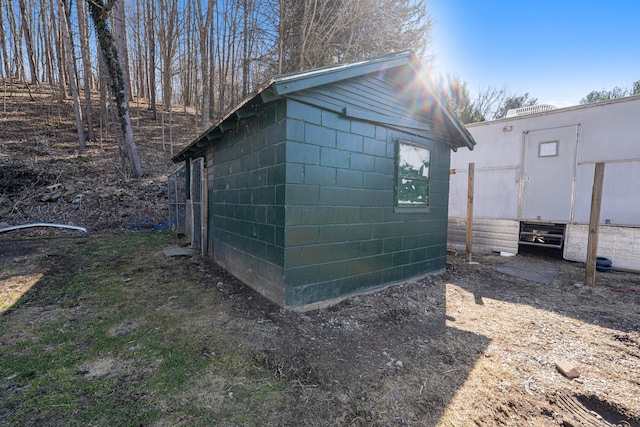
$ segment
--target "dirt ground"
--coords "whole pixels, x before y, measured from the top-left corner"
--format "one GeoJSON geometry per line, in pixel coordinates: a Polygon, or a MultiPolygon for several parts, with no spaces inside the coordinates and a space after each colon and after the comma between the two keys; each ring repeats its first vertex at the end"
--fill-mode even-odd
{"type": "MultiPolygon", "coordinates": [[[[193,319],[215,318],[216,322],[198,322],[199,334],[206,336],[224,331],[250,349],[255,362],[269,370],[274,378],[287,384],[277,414],[264,414],[265,425],[450,426],[640,426],[640,295],[640,275],[622,272],[598,273],[596,288],[574,285],[584,279],[584,265],[536,254],[517,255],[529,262],[559,265],[560,271],[553,284],[546,285],[517,279],[493,271],[508,258],[485,252],[474,257],[479,264],[468,265],[461,256],[450,256],[452,269],[411,282],[395,285],[376,293],[353,297],[331,308],[305,314],[282,310],[220,269],[210,260],[197,256],[173,259],[168,267],[163,257],[140,257],[148,271],[174,269],[177,274],[203,286],[201,292],[219,295],[213,307],[193,308],[193,319]],[[581,374],[575,379],[566,378],[555,365],[563,360],[581,374]]],[[[60,245],[79,245],[79,241],[100,239],[100,235],[73,239],[21,240],[0,239],[0,262],[17,259],[28,269],[52,261],[50,254],[60,251],[60,245]]],[[[203,378],[186,399],[206,405],[218,382],[212,378],[203,378]]],[[[65,262],[53,256],[55,263],[65,262]]],[[[205,351],[215,353],[215,347],[205,351]]]]}
{"type": "Polygon", "coordinates": [[[560,273],[552,285],[543,285],[508,277],[492,270],[506,259],[493,254],[476,256],[479,265],[468,265],[460,258],[451,256],[453,271],[392,287],[381,293],[353,298],[330,310],[304,315],[280,312],[272,320],[285,336],[271,349],[265,349],[265,360],[291,360],[299,359],[316,366],[311,379],[305,365],[285,367],[284,375],[302,375],[301,383],[319,385],[312,393],[302,385],[291,403],[307,398],[312,412],[343,414],[331,421],[347,425],[532,425],[640,425],[640,292],[612,292],[616,289],[640,288],[640,279],[637,275],[618,272],[599,275],[597,288],[575,287],[584,277],[584,265],[532,255],[526,258],[533,263],[554,263],[560,266],[560,273]],[[555,363],[565,361],[580,372],[579,378],[571,380],[559,373],[555,363]],[[594,411],[602,418],[586,416],[580,411],[594,411]]]}
{"type": "MultiPolygon", "coordinates": [[[[585,265],[537,254],[517,255],[530,262],[559,265],[560,273],[550,285],[513,278],[493,270],[508,259],[491,253],[475,254],[476,265],[466,264],[462,256],[448,256],[453,269],[367,295],[353,297],[331,308],[303,314],[282,310],[227,274],[210,260],[196,256],[171,261],[174,272],[202,284],[204,293],[217,293],[219,302],[194,316],[213,316],[220,321],[204,323],[200,327],[224,330],[250,348],[256,363],[268,369],[275,378],[287,384],[278,414],[264,414],[265,424],[279,425],[436,426],[640,426],[640,275],[625,272],[597,273],[597,287],[575,286],[584,280],[585,265]],[[580,374],[575,380],[565,377],[555,365],[563,361],[580,374]]],[[[23,104],[4,113],[0,136],[0,169],[3,173],[0,191],[0,222],[8,225],[45,221],[90,226],[95,234],[78,239],[100,239],[100,232],[119,233],[129,228],[129,218],[160,223],[166,214],[165,174],[173,168],[168,152],[160,149],[160,133],[146,113],[142,113],[140,144],[144,167],[153,172],[141,180],[128,180],[117,160],[117,147],[95,143],[83,154],[74,149],[73,126],[60,118],[73,115],[44,97],[39,111],[16,87],[11,94],[23,104]],[[83,195],[79,203],[62,199],[54,202],[42,202],[49,185],[74,185],[83,195]],[[26,129],[17,117],[25,114],[40,125],[26,129]]],[[[26,267],[65,261],[50,257],[58,245],[77,244],[77,239],[53,238],[39,241],[41,236],[65,232],[35,229],[30,232],[0,239],[0,262],[18,262],[26,267]]],[[[204,379],[186,399],[206,406],[211,379],[204,379]]],[[[145,258],[143,268],[168,270],[163,256],[145,258]]],[[[10,284],[3,280],[1,292],[10,292],[10,284]]],[[[137,262],[128,257],[119,262],[137,262]]]]}

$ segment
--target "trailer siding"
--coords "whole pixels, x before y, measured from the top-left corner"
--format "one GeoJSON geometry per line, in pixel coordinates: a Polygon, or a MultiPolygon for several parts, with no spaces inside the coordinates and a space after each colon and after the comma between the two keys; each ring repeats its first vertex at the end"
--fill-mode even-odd
{"type": "MultiPolygon", "coordinates": [[[[566,224],[564,255],[567,259],[582,260],[586,244],[581,235],[583,229],[589,221],[595,162],[605,162],[605,172],[601,214],[602,231],[598,254],[611,257],[615,266],[640,271],[637,237],[640,226],[640,158],[640,95],[593,104],[559,109],[535,114],[467,125],[469,131],[478,143],[474,151],[453,153],[451,161],[452,173],[450,193],[450,218],[466,217],[466,170],[470,162],[475,163],[476,181],[474,200],[474,219],[492,220],[556,222],[566,224]],[[567,129],[575,129],[575,147],[572,161],[564,166],[561,172],[541,167],[536,176],[528,176],[527,159],[535,150],[527,146],[528,136],[539,131],[546,136],[539,141],[553,141],[555,132],[562,138],[562,134],[568,135],[567,129]],[[528,180],[540,180],[540,174],[547,174],[549,193],[539,195],[534,203],[527,193],[528,180]],[[544,203],[562,207],[566,214],[545,218],[543,214],[532,214],[531,210],[544,203]],[[570,171],[569,181],[555,186],[555,176],[559,180],[562,173],[566,179],[570,171]]],[[[489,232],[495,236],[485,238],[483,243],[496,250],[502,247],[502,240],[517,246],[518,234],[505,234],[499,227],[489,232]]],[[[456,244],[456,227],[451,228],[451,219],[449,244],[456,244]]],[[[560,151],[558,155],[568,155],[560,151]]]]}

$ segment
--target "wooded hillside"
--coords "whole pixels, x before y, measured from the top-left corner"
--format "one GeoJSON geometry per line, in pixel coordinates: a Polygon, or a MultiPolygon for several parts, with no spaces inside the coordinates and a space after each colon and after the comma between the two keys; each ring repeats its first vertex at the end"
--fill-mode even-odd
{"type": "Polygon", "coordinates": [[[166,176],[175,166],[171,162],[175,146],[178,151],[271,76],[378,56],[394,51],[411,49],[424,57],[429,43],[431,20],[423,0],[104,0],[0,0],[0,223],[7,225],[46,221],[89,226],[94,229],[127,228],[130,221],[160,222],[165,216],[166,176]]]}
{"type": "MultiPolygon", "coordinates": [[[[119,153],[119,147],[113,142],[113,125],[96,129],[96,141],[87,143],[85,150],[78,150],[72,100],[57,100],[57,92],[47,85],[32,86],[16,80],[3,80],[0,84],[0,227],[41,222],[60,223],[87,227],[90,232],[125,230],[146,223],[161,224],[167,216],[167,175],[178,167],[171,160],[172,145],[178,147],[189,143],[195,136],[195,117],[193,110],[175,107],[171,113],[167,113],[165,126],[154,119],[146,103],[131,102],[132,127],[137,137],[144,177],[140,179],[131,179],[119,153]]],[[[28,230],[29,236],[65,232],[59,229],[36,228],[28,230]]],[[[98,103],[94,101],[94,108],[99,109],[98,103]]]]}
{"type": "Polygon", "coordinates": [[[103,31],[109,31],[124,79],[124,91],[128,101],[144,99],[157,120],[159,107],[168,112],[174,104],[194,109],[198,119],[197,128],[202,131],[269,77],[286,73],[378,56],[394,51],[412,49],[420,55],[425,54],[430,34],[431,20],[423,0],[130,0],[0,0],[0,77],[16,79],[29,85],[46,84],[55,89],[61,99],[74,98],[79,147],[87,140],[95,140],[97,126],[107,126],[109,109],[119,107],[108,102],[109,77],[112,72],[105,46],[97,36],[103,31]],[[91,106],[91,90],[99,92],[100,108],[95,112],[91,106]],[[104,17],[106,26],[100,26],[104,17]]]}

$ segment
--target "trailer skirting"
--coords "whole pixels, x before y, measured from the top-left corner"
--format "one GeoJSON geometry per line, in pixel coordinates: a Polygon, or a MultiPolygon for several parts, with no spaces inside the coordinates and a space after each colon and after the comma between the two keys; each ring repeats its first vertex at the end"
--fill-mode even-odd
{"type": "MultiPolygon", "coordinates": [[[[516,254],[518,251],[518,245],[520,229],[519,222],[512,220],[502,220],[478,218],[474,218],[472,236],[474,249],[479,250],[503,251],[516,254]]],[[[448,246],[458,248],[464,248],[466,243],[466,217],[449,217],[448,222],[448,246]]]]}
{"type": "MultiPolygon", "coordinates": [[[[608,226],[600,226],[599,231],[597,255],[611,259],[613,264],[613,269],[622,269],[640,272],[640,228],[634,227],[608,226]]],[[[582,262],[586,262],[588,234],[588,225],[569,224],[566,228],[565,244],[563,257],[568,260],[582,262]]]]}
{"type": "MultiPolygon", "coordinates": [[[[640,227],[606,226],[599,227],[599,234],[597,255],[611,259],[613,264],[613,268],[640,272],[640,227]]],[[[513,220],[501,220],[481,218],[474,218],[473,227],[473,249],[478,250],[504,251],[518,254],[518,246],[520,227],[520,222],[513,220]]],[[[588,234],[588,224],[567,224],[565,230],[565,238],[563,252],[563,258],[571,261],[586,262],[586,258],[588,234]]],[[[466,240],[466,217],[449,217],[448,224],[448,246],[460,249],[465,248],[466,240]]]]}

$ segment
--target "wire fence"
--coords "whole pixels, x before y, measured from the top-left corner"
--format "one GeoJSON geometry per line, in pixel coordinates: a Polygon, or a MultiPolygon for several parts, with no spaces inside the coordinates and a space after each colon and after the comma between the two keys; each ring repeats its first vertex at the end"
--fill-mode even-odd
{"type": "Polygon", "coordinates": [[[185,232],[186,206],[186,191],[185,170],[184,166],[182,166],[168,176],[168,194],[169,224],[172,230],[176,232],[185,232]]]}

